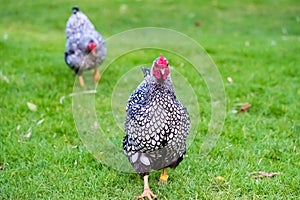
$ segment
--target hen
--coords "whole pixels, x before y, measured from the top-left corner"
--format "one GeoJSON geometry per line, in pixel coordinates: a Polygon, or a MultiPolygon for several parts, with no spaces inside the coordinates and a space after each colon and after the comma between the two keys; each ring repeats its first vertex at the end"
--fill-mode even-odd
{"type": "Polygon", "coordinates": [[[136,172],[144,178],[144,191],[137,199],[145,197],[149,199],[156,198],[156,195],[150,190],[148,182],[148,177],[151,170],[156,170],[163,169],[160,178],[160,182],[166,182],[168,178],[166,167],[175,168],[181,162],[186,151],[186,141],[190,128],[190,124],[188,112],[181,102],[176,99],[174,88],[170,75],[170,68],[167,59],[162,55],[153,62],[151,70],[147,69],[143,69],[144,73],[144,79],[134,92],[131,95],[127,103],[126,112],[125,130],[126,134],[123,140],[123,144],[124,152],[136,172]]]}
{"type": "Polygon", "coordinates": [[[82,75],[83,71],[88,70],[94,69],[94,73],[93,78],[95,83],[100,79],[100,74],[98,68],[100,64],[104,61],[106,54],[106,48],[104,40],[102,36],[95,30],[94,26],[90,21],[87,16],[80,11],[78,7],[73,7],[72,9],[73,13],[69,18],[66,24],[66,42],[65,61],[68,66],[75,71],[75,72],[79,77],[79,82],[81,86],[84,86],[84,81],[82,75]]]}

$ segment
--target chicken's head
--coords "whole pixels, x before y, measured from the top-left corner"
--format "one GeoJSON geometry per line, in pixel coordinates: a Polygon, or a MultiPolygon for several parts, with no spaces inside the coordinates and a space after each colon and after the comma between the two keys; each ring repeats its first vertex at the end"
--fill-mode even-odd
{"type": "Polygon", "coordinates": [[[155,60],[154,60],[152,68],[152,74],[157,78],[155,79],[164,80],[168,77],[169,73],[170,75],[170,70],[168,62],[166,58],[161,54],[160,57],[155,60]]]}
{"type": "Polygon", "coordinates": [[[94,57],[96,54],[96,50],[97,46],[95,42],[92,40],[88,43],[88,44],[87,48],[89,52],[91,52],[94,57]]]}

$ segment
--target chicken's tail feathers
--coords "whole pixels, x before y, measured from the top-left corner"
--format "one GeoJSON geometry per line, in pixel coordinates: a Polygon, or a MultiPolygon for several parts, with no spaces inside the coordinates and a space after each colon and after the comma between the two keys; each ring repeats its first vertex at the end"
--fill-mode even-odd
{"type": "Polygon", "coordinates": [[[64,59],[66,64],[73,70],[75,69],[75,66],[68,60],[68,56],[70,56],[70,53],[69,52],[65,52],[64,55],[64,59]]]}
{"type": "Polygon", "coordinates": [[[65,52],[64,55],[64,59],[66,64],[69,65],[68,60],[67,59],[69,54],[67,53],[69,52],[65,52]]]}
{"type": "Polygon", "coordinates": [[[72,7],[73,14],[75,14],[80,11],[79,7],[77,6],[73,6],[75,7],[72,7]]]}

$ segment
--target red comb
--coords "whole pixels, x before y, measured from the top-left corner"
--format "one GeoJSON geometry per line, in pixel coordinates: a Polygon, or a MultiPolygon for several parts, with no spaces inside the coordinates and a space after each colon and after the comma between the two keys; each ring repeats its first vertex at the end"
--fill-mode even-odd
{"type": "Polygon", "coordinates": [[[166,58],[161,54],[158,60],[157,59],[157,64],[162,65],[168,65],[168,62],[166,58]]]}
{"type": "Polygon", "coordinates": [[[94,42],[91,42],[88,44],[88,48],[91,50],[95,49],[97,46],[94,42]]]}

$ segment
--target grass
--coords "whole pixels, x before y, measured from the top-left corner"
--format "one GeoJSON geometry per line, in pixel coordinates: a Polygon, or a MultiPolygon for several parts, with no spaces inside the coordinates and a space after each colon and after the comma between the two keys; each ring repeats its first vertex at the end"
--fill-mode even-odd
{"type": "MultiPolygon", "coordinates": [[[[201,44],[210,55],[218,67],[223,80],[226,94],[226,109],[227,115],[222,133],[213,149],[207,156],[199,157],[199,150],[205,136],[210,118],[210,96],[203,80],[193,80],[193,74],[187,74],[200,101],[201,125],[197,131],[195,139],[187,151],[187,156],[177,169],[170,171],[170,180],[167,185],[157,186],[158,170],[150,174],[150,186],[160,199],[297,199],[300,195],[300,148],[299,134],[300,130],[300,72],[299,68],[300,36],[300,9],[298,1],[250,1],[244,2],[221,1],[200,2],[189,1],[108,1],[77,3],[106,38],[123,31],[133,28],[155,26],[174,29],[187,35],[201,44]],[[283,174],[270,178],[253,179],[250,174],[252,171],[281,172],[283,174]],[[250,102],[252,106],[247,112],[240,114],[230,112],[246,102],[250,102]],[[229,75],[233,80],[232,85],[226,81],[229,75]]],[[[65,41],[64,28],[74,2],[54,0],[50,2],[22,1],[0,1],[2,5],[0,27],[0,101],[0,199],[130,199],[142,192],[143,182],[137,175],[120,172],[97,161],[88,151],[80,139],[75,126],[72,109],[72,98],[66,97],[61,105],[60,98],[73,92],[74,75],[66,66],[63,59],[65,41]],[[38,106],[36,113],[28,109],[27,102],[31,102],[38,106]],[[31,127],[32,131],[30,138],[23,137],[31,127]],[[43,123],[37,124],[43,118],[43,123]]],[[[101,82],[101,93],[96,95],[98,117],[105,122],[105,128],[113,144],[120,147],[123,133],[111,116],[109,97],[119,77],[132,67],[142,64],[141,59],[151,61],[160,51],[138,51],[116,61],[116,69],[110,67],[103,74],[101,82]]],[[[174,55],[174,63],[184,62],[174,55]]],[[[180,72],[186,73],[183,67],[180,72]]],[[[113,53],[115,49],[108,49],[113,53]]]]}

